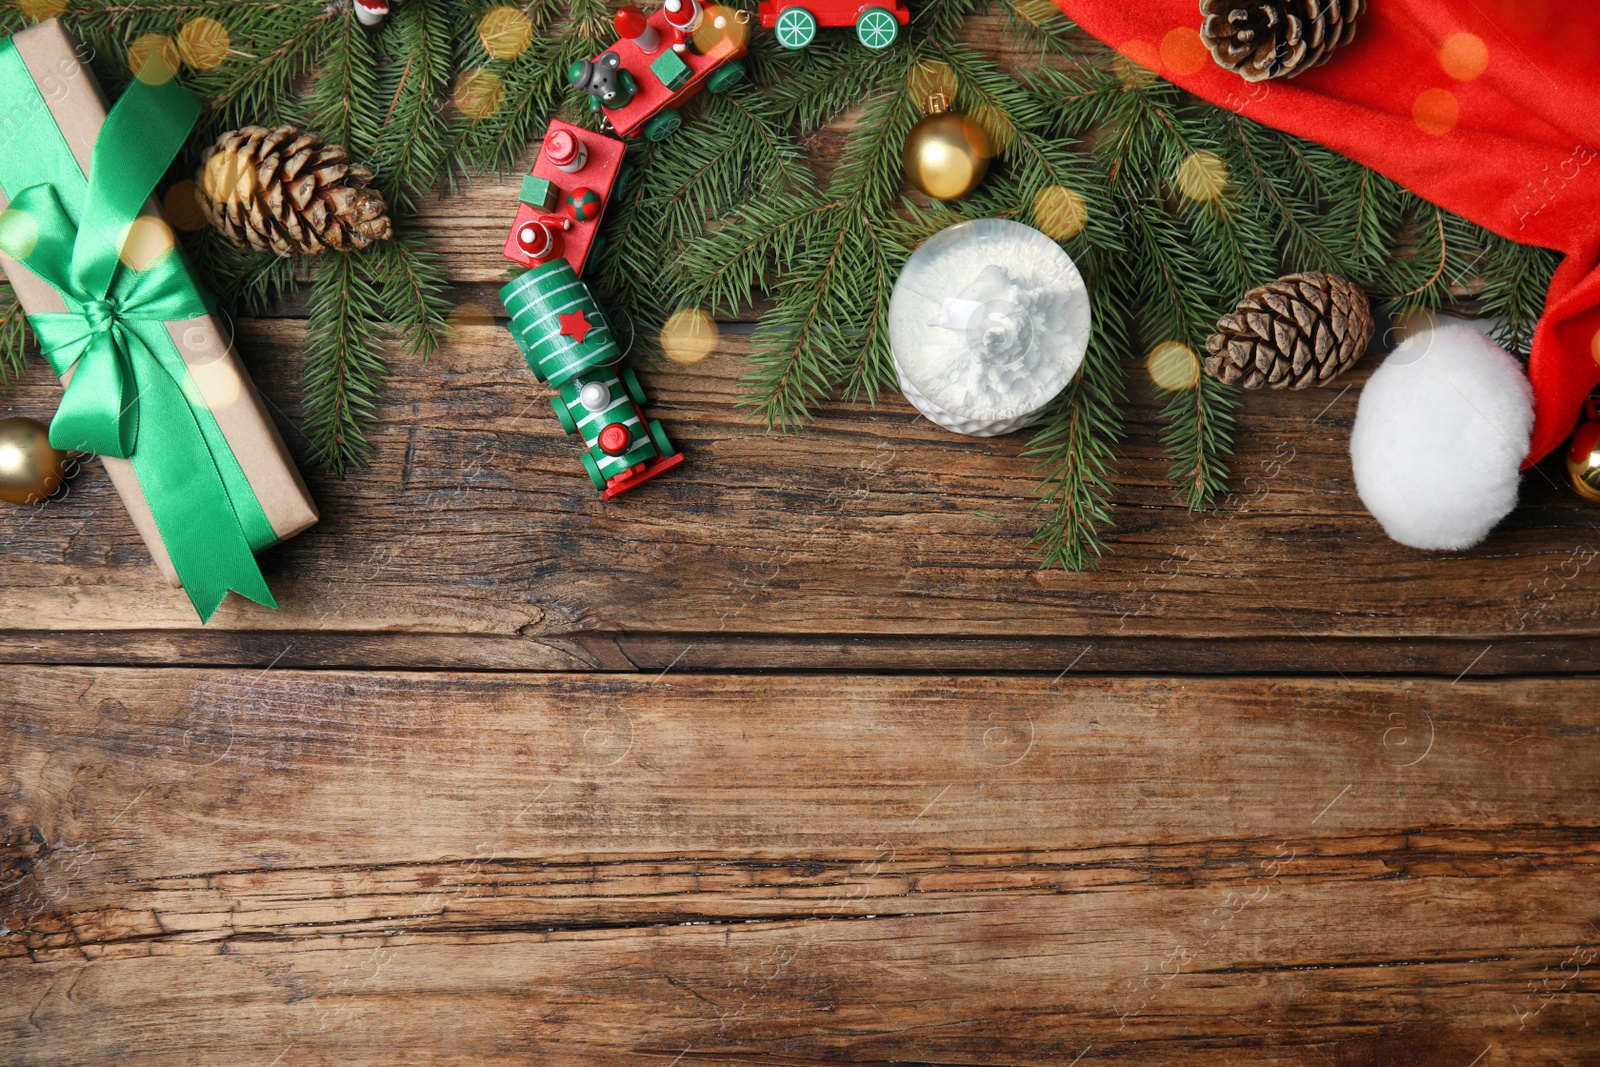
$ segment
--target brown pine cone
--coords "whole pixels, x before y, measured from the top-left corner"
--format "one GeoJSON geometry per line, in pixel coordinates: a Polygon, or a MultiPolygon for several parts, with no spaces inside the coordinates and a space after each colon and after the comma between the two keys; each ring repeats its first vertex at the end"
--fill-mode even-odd
{"type": "Polygon", "coordinates": [[[1200,9],[1204,19],[1200,35],[1219,65],[1252,82],[1294,76],[1325,61],[1334,50],[1353,41],[1357,21],[1366,8],[1366,0],[1201,0],[1200,9]]]}
{"type": "Polygon", "coordinates": [[[209,221],[238,245],[287,256],[293,253],[317,254],[327,249],[342,251],[362,248],[392,235],[392,226],[382,194],[367,186],[373,176],[367,168],[350,162],[346,150],[288,125],[272,129],[250,125],[223,135],[203,153],[197,178],[197,197],[209,221]]]}
{"type": "Polygon", "coordinates": [[[1206,344],[1205,373],[1226,383],[1254,389],[1265,385],[1276,389],[1325,384],[1359,360],[1372,340],[1374,323],[1368,299],[1360,287],[1339,276],[1321,273],[1292,274],[1249,292],[1232,313],[1223,316],[1206,344]]]}

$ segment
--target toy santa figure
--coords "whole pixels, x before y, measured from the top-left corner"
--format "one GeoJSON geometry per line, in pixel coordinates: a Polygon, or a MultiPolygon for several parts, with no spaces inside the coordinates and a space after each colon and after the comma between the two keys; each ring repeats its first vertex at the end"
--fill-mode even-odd
{"type": "Polygon", "coordinates": [[[668,38],[674,51],[680,53],[688,51],[698,54],[700,50],[694,45],[693,35],[703,22],[703,8],[699,0],[664,0],[663,9],[669,28],[668,38]]]}
{"type": "Polygon", "coordinates": [[[364,26],[371,27],[380,24],[389,13],[389,7],[388,0],[354,0],[354,13],[359,23],[364,26]]]}

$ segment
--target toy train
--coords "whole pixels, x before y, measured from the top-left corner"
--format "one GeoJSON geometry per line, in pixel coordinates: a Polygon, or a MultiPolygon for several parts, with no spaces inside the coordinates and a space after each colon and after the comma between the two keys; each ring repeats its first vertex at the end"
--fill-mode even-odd
{"type": "MultiPolygon", "coordinates": [[[[683,463],[659,422],[645,417],[646,396],[617,343],[607,318],[580,277],[597,244],[605,208],[627,179],[626,142],[558,120],[550,121],[532,171],[522,179],[518,209],[502,254],[527,270],[500,290],[515,340],[537,378],[558,390],[551,403],[562,428],[584,441],[582,461],[596,489],[608,500],[683,463]]],[[[668,0],[648,17],[638,7],[623,6],[613,18],[620,40],[601,55],[572,64],[568,76],[620,137],[663,141],[680,127],[679,108],[702,89],[721,93],[743,79],[747,14],[697,0],[668,0]]],[[[910,16],[903,0],[806,0],[802,3],[759,0],[759,18],[785,48],[803,48],[813,40],[818,26],[854,26],[861,43],[872,49],[888,47],[910,16]]]]}

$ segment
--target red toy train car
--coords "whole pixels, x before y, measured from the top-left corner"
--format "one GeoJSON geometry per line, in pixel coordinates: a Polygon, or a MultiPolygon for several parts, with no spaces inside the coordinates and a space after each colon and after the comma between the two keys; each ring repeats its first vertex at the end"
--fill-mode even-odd
{"type": "Polygon", "coordinates": [[[591,110],[601,111],[620,136],[660,141],[673,134],[682,122],[676,109],[704,88],[714,93],[724,91],[743,79],[746,70],[738,60],[747,52],[745,21],[738,12],[699,0],[668,0],[647,18],[636,6],[618,10],[614,21],[621,39],[608,50],[591,59],[574,63],[568,72],[571,83],[589,93],[591,110]]]}
{"type": "Polygon", "coordinates": [[[899,27],[909,23],[910,11],[903,0],[769,0],[760,0],[758,7],[761,26],[774,30],[778,43],[787,49],[800,49],[810,45],[819,27],[853,26],[860,44],[875,50],[886,48],[898,38],[899,27]]]}
{"type": "Polygon", "coordinates": [[[504,256],[529,269],[565,257],[579,276],[596,241],[604,209],[622,180],[626,147],[621,141],[555,119],[550,122],[531,173],[523,179],[519,208],[504,248],[504,256]]]}

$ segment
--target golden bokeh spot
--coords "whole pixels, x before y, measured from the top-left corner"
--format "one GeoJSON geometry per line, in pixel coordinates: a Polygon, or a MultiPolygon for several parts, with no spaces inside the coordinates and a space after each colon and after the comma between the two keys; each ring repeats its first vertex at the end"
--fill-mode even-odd
{"type": "Polygon", "coordinates": [[[685,365],[698,363],[712,354],[718,344],[719,328],[712,316],[700,308],[687,308],[675,312],[662,327],[659,339],[664,354],[674,362],[685,365]]]}
{"type": "Polygon", "coordinates": [[[185,232],[196,232],[205,228],[207,221],[198,199],[198,186],[192,179],[184,179],[174,184],[163,197],[163,211],[169,222],[176,228],[185,232]]]}
{"type": "Polygon", "coordinates": [[[1460,106],[1455,96],[1445,89],[1429,88],[1418,94],[1413,106],[1413,118],[1416,125],[1424,132],[1433,136],[1442,136],[1450,132],[1458,123],[1460,115],[1460,106]]]}
{"type": "Polygon", "coordinates": [[[1013,0],[1010,5],[1016,14],[1034,26],[1043,27],[1060,16],[1060,10],[1047,0],[1013,0]]]}
{"type": "Polygon", "coordinates": [[[42,21],[59,16],[65,11],[66,3],[62,0],[16,0],[16,5],[20,12],[27,18],[34,21],[42,21]]]}
{"type": "Polygon", "coordinates": [[[1591,341],[1591,355],[1596,363],[1600,363],[1600,330],[1597,330],[1591,341]]]}
{"type": "Polygon", "coordinates": [[[959,78],[950,66],[940,61],[926,61],[917,63],[907,75],[907,91],[913,102],[920,110],[930,113],[933,109],[930,102],[940,96],[944,97],[944,106],[948,107],[955,101],[959,88],[959,78]]]}
{"type": "Polygon", "coordinates": [[[39,234],[38,222],[29,214],[16,208],[7,208],[0,216],[0,250],[13,259],[20,261],[33,254],[36,248],[39,234]]]}
{"type": "Polygon", "coordinates": [[[509,60],[520,56],[530,44],[533,36],[533,25],[528,16],[516,7],[506,6],[496,6],[484,12],[478,23],[478,36],[486,52],[494,59],[509,60]]]}
{"type": "Polygon", "coordinates": [[[1436,328],[1439,324],[1438,316],[1431,310],[1424,308],[1413,308],[1401,312],[1394,316],[1390,329],[1390,341],[1396,346],[1415,336],[1436,328]]]}
{"type": "Polygon", "coordinates": [[[1082,196],[1072,189],[1057,185],[1043,187],[1036,195],[1033,204],[1033,216],[1037,228],[1055,241],[1067,240],[1081,233],[1088,221],[1088,207],[1082,196]]]}
{"type": "Polygon", "coordinates": [[[496,325],[495,317],[491,311],[479,304],[466,302],[454,306],[447,317],[447,322],[451,330],[457,333],[466,328],[486,327],[491,328],[496,325]]]}
{"type": "Polygon", "coordinates": [[[208,17],[197,17],[186,22],[178,33],[176,45],[181,58],[191,67],[198,70],[208,70],[216,68],[226,61],[231,45],[229,34],[221,23],[208,17]]]}
{"type": "Polygon", "coordinates": [[[504,86],[500,77],[488,69],[478,68],[463,72],[457,79],[452,94],[454,103],[458,110],[473,120],[485,119],[499,110],[504,99],[504,86]]]}
{"type": "Polygon", "coordinates": [[[968,116],[986,135],[988,142],[987,146],[979,146],[979,153],[993,157],[1002,154],[1010,144],[1014,134],[1013,124],[1007,115],[998,107],[988,104],[981,104],[974,107],[968,112],[968,116]]]}
{"type": "Polygon", "coordinates": [[[244,160],[236,153],[217,152],[207,161],[201,179],[205,193],[216,203],[226,205],[246,203],[253,199],[258,189],[257,175],[254,167],[244,160]]]}
{"type": "Polygon", "coordinates": [[[1185,76],[1197,73],[1210,62],[1210,54],[1198,30],[1190,27],[1178,27],[1168,32],[1162,39],[1159,51],[1161,62],[1174,73],[1185,76]]]}
{"type": "Polygon", "coordinates": [[[750,32],[749,18],[739,19],[739,11],[713,4],[703,4],[704,13],[701,24],[694,33],[693,40],[703,55],[729,41],[736,48],[746,45],[750,32]]]}
{"type": "Polygon", "coordinates": [[[1167,341],[1154,346],[1147,359],[1147,368],[1153,382],[1160,388],[1170,391],[1180,391],[1192,388],[1198,383],[1201,371],[1200,361],[1195,351],[1188,346],[1176,341],[1167,341]]]}
{"type": "Polygon", "coordinates": [[[1124,86],[1133,89],[1143,89],[1154,83],[1162,61],[1159,49],[1151,42],[1136,38],[1126,42],[1117,50],[1118,54],[1113,63],[1114,71],[1124,86]]]}
{"type": "Polygon", "coordinates": [[[1471,81],[1483,74],[1489,62],[1488,49],[1483,39],[1469,32],[1459,32],[1448,37],[1441,46],[1439,55],[1441,66],[1450,77],[1462,81],[1471,81]]]}
{"type": "Polygon", "coordinates": [[[1229,180],[1229,172],[1223,160],[1213,152],[1201,150],[1189,154],[1179,166],[1176,176],[1176,184],[1180,193],[1189,199],[1199,202],[1210,202],[1218,199],[1225,193],[1229,180]]]}
{"type": "Polygon", "coordinates": [[[229,359],[218,358],[208,362],[188,365],[189,376],[203,401],[203,406],[216,410],[228,407],[239,400],[243,393],[243,385],[239,374],[229,359]]]}
{"type": "Polygon", "coordinates": [[[174,234],[169,225],[159,217],[146,215],[135,219],[125,227],[119,246],[119,258],[127,266],[136,271],[142,271],[162,263],[172,253],[175,246],[174,234]]]}
{"type": "Polygon", "coordinates": [[[134,41],[128,52],[128,68],[135,78],[149,85],[160,85],[172,80],[179,68],[181,58],[177,47],[171,38],[158,34],[145,34],[134,41]]]}

